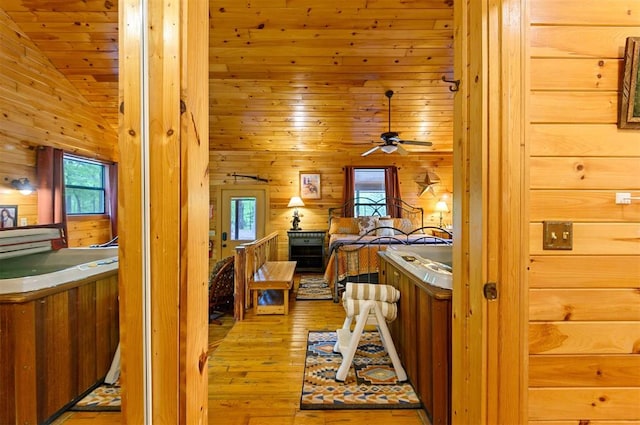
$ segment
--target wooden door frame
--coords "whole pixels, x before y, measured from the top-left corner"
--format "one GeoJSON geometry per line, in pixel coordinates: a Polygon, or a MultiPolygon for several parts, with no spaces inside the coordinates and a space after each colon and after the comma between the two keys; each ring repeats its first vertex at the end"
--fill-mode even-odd
{"type": "Polygon", "coordinates": [[[463,424],[525,423],[527,419],[527,353],[528,285],[526,271],[528,256],[528,202],[527,193],[528,165],[525,138],[526,124],[527,62],[527,33],[526,0],[479,0],[454,3],[454,79],[460,79],[460,90],[455,94],[454,151],[454,266],[452,392],[452,422],[463,424]],[[486,283],[495,283],[498,294],[497,299],[489,301],[483,296],[486,283]]]}
{"type": "Polygon", "coordinates": [[[207,272],[209,172],[208,2],[181,0],[171,3],[158,0],[122,0],[119,4],[119,89],[120,109],[118,198],[120,330],[122,385],[122,422],[130,424],[166,423],[177,424],[206,424],[208,420],[207,352],[208,342],[208,297],[207,272]]]}

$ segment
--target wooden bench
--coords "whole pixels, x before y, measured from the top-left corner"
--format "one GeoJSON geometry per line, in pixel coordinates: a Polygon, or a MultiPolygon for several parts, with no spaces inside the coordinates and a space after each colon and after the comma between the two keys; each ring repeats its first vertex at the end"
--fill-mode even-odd
{"type": "Polygon", "coordinates": [[[251,242],[237,246],[235,254],[234,285],[235,290],[234,307],[234,318],[239,321],[243,320],[245,311],[253,305],[254,311],[258,314],[288,314],[288,301],[289,291],[293,285],[293,278],[296,261],[278,261],[278,232],[272,232],[271,234],[251,242]],[[261,291],[271,291],[275,291],[276,295],[282,294],[284,304],[274,305],[259,305],[258,296],[261,291]]]}
{"type": "Polygon", "coordinates": [[[267,261],[254,273],[249,283],[249,290],[252,291],[253,301],[253,307],[256,314],[281,314],[288,315],[289,305],[289,293],[293,285],[293,279],[296,265],[296,261],[267,261]],[[262,291],[273,291],[282,292],[283,300],[283,304],[259,304],[259,293],[262,291]]]}

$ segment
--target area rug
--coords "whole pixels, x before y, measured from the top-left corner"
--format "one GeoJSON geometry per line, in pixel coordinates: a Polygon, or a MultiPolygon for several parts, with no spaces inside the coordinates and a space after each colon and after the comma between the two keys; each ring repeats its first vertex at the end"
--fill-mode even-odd
{"type": "Polygon", "coordinates": [[[299,287],[297,291],[296,300],[332,300],[332,295],[331,289],[322,276],[301,276],[299,287]]]}
{"type": "MultiPolygon", "coordinates": [[[[112,385],[102,383],[90,392],[73,406],[68,410],[75,411],[121,411],[121,397],[119,381],[117,381],[112,385]]],[[[210,331],[208,347],[208,351],[210,355],[214,352],[222,342],[227,333],[233,325],[234,321],[232,316],[228,315],[219,316],[221,320],[223,329],[220,333],[220,325],[212,325],[216,327],[215,332],[210,331]]],[[[208,366],[212,367],[210,361],[208,366]]]]}
{"type": "Polygon", "coordinates": [[[398,382],[395,372],[377,331],[364,332],[345,382],[336,382],[335,377],[342,360],[341,354],[332,352],[337,336],[335,331],[309,331],[308,337],[303,384],[300,406],[301,410],[366,409],[421,409],[421,403],[412,385],[408,382],[398,382]]]}
{"type": "Polygon", "coordinates": [[[120,411],[121,407],[121,403],[120,386],[117,380],[113,385],[111,385],[104,383],[94,389],[68,410],[77,411],[120,411]]]}

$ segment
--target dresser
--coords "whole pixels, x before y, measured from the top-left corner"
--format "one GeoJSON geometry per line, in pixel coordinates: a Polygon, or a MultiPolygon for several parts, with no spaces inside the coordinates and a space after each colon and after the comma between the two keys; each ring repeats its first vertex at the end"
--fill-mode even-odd
{"type": "Polygon", "coordinates": [[[299,230],[297,231],[291,230],[287,232],[288,238],[289,243],[288,247],[289,257],[289,261],[297,261],[296,271],[301,272],[323,272],[325,265],[325,243],[326,231],[322,230],[299,230]]]}

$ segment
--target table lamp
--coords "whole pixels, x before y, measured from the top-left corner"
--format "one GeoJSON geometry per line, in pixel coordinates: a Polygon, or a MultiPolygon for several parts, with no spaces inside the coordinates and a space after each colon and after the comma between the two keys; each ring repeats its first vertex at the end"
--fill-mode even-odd
{"type": "Polygon", "coordinates": [[[290,200],[287,206],[291,208],[291,207],[295,207],[293,214],[292,222],[292,226],[291,230],[301,230],[299,227],[300,220],[298,211],[298,207],[303,207],[304,205],[303,201],[302,200],[299,196],[295,196],[290,199],[290,200]]]}
{"type": "Polygon", "coordinates": [[[445,201],[439,201],[436,203],[435,210],[437,212],[439,212],[439,227],[442,228],[443,222],[443,213],[445,212],[449,212],[448,206],[447,205],[445,201]]]}

